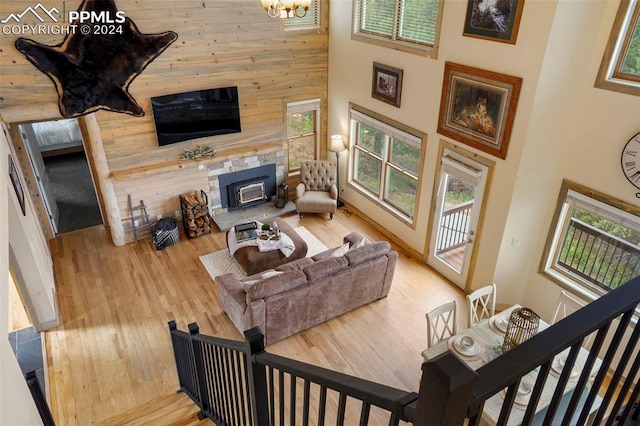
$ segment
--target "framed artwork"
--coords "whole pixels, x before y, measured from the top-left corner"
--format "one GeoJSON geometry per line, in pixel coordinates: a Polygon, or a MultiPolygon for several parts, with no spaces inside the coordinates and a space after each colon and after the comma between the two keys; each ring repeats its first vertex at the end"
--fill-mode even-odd
{"type": "Polygon", "coordinates": [[[465,36],[480,38],[504,43],[515,44],[525,0],[468,0],[467,9],[465,19],[463,34],[465,36]]]}
{"type": "Polygon", "coordinates": [[[403,70],[389,66],[374,62],[373,67],[372,92],[372,97],[400,108],[402,84],[403,70]]]}
{"type": "Polygon", "coordinates": [[[502,159],[506,158],[507,150],[522,82],[521,78],[447,62],[445,62],[445,68],[437,132],[502,159]]]}
{"type": "Polygon", "coordinates": [[[9,168],[9,176],[21,208],[23,215],[26,215],[25,206],[25,197],[23,189],[14,163],[11,155],[8,156],[9,168]]]}

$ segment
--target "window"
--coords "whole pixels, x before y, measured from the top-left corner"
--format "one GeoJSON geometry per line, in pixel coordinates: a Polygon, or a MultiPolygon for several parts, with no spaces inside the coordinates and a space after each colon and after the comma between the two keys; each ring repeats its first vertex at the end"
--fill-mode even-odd
{"type": "Polygon", "coordinates": [[[349,172],[349,182],[358,190],[367,195],[399,217],[412,224],[417,204],[417,196],[419,192],[420,174],[423,158],[423,140],[426,136],[414,130],[400,129],[398,125],[387,123],[352,108],[351,121],[352,161],[349,172]]]}
{"type": "Polygon", "coordinates": [[[565,180],[562,186],[559,201],[547,242],[543,259],[543,272],[555,281],[570,287],[588,296],[599,296],[622,285],[640,274],[640,209],[574,183],[565,180]]]}
{"type": "Polygon", "coordinates": [[[287,132],[288,156],[288,170],[289,174],[299,172],[302,160],[312,160],[317,159],[317,155],[319,142],[319,131],[320,99],[289,103],[287,105],[287,116],[286,120],[287,132]]]}
{"type": "Polygon", "coordinates": [[[632,94],[640,95],[640,0],[627,0],[621,2],[601,65],[596,82],[596,87],[632,94]]]}
{"type": "Polygon", "coordinates": [[[428,56],[436,57],[440,23],[443,0],[356,0],[353,16],[353,38],[357,40],[385,45],[394,48],[428,56]]]}
{"type": "MultiPolygon", "coordinates": [[[[306,30],[320,29],[320,0],[312,0],[309,8],[305,16],[301,18],[296,17],[287,19],[284,20],[284,25],[285,31],[306,30]]],[[[300,15],[304,10],[300,7],[299,7],[300,15]]]]}

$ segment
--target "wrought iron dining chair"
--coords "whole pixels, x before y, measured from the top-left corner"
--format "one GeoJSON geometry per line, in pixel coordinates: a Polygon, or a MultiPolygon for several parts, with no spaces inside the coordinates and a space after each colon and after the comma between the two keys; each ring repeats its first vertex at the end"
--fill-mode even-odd
{"type": "Polygon", "coordinates": [[[468,327],[471,327],[484,319],[492,316],[495,314],[496,292],[496,286],[494,282],[493,284],[483,287],[474,291],[466,296],[468,308],[468,327]]]}
{"type": "Polygon", "coordinates": [[[455,301],[451,301],[436,308],[426,314],[427,326],[427,342],[429,348],[440,342],[449,338],[457,333],[457,305],[455,301]]]}

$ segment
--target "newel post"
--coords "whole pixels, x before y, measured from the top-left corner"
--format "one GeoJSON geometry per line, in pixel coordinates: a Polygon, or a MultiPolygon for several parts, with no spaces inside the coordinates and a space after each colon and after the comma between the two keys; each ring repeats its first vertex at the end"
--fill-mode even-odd
{"type": "Polygon", "coordinates": [[[197,383],[199,394],[201,413],[199,416],[201,420],[206,417],[205,413],[211,410],[209,395],[207,391],[206,378],[203,359],[201,342],[195,338],[199,333],[199,325],[195,322],[188,325],[189,332],[191,337],[191,341],[194,359],[195,363],[197,383]]]}
{"type": "Polygon", "coordinates": [[[451,353],[449,352],[422,364],[422,376],[414,422],[414,426],[462,426],[466,417],[468,405],[472,394],[473,387],[477,379],[477,373],[451,353]]]}
{"type": "Polygon", "coordinates": [[[259,327],[255,327],[244,332],[247,351],[247,370],[249,377],[249,392],[250,390],[252,416],[255,424],[258,426],[270,426],[269,416],[266,368],[265,366],[255,361],[255,356],[265,351],[264,336],[259,327]]]}

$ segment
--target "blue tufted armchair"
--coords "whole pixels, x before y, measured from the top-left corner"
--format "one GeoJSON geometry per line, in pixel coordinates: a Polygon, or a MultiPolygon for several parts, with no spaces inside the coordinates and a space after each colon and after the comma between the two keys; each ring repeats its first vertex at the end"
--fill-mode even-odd
{"type": "Polygon", "coordinates": [[[301,218],[304,213],[329,213],[331,220],[337,209],[338,189],[336,185],[336,165],[328,161],[304,161],[301,163],[300,178],[300,182],[296,188],[296,208],[301,218]]]}

